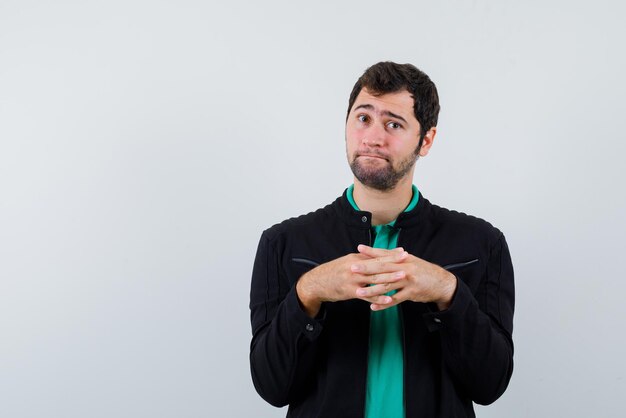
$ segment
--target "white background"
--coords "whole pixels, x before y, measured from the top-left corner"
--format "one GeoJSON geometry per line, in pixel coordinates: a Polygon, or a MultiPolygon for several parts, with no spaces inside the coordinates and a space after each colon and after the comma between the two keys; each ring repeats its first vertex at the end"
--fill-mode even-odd
{"type": "Polygon", "coordinates": [[[287,412],[267,405],[254,391],[249,374],[249,280],[255,250],[262,230],[281,220],[319,208],[337,197],[351,181],[344,150],[344,121],[349,92],[364,69],[381,59],[413,63],[429,74],[438,86],[442,106],[438,134],[430,154],[418,162],[414,184],[434,203],[485,218],[506,233],[516,272],[515,371],[508,390],[493,406],[476,408],[480,417],[622,417],[625,380],[624,236],[626,232],[624,187],[625,9],[621,2],[521,1],[300,2],[122,1],[0,1],[0,417],[282,417],[287,412]]]}

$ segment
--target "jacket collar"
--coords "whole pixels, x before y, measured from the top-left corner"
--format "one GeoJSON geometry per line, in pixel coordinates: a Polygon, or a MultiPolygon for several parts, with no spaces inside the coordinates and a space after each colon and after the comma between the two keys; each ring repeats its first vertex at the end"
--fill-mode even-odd
{"type": "MultiPolygon", "coordinates": [[[[332,205],[342,219],[350,226],[365,229],[371,228],[371,223],[372,213],[365,211],[358,211],[354,209],[348,200],[347,195],[347,188],[341,196],[335,200],[332,205]]],[[[429,212],[431,205],[429,201],[419,191],[419,198],[416,207],[410,211],[401,213],[398,217],[394,226],[398,228],[410,227],[419,223],[429,212]]]]}

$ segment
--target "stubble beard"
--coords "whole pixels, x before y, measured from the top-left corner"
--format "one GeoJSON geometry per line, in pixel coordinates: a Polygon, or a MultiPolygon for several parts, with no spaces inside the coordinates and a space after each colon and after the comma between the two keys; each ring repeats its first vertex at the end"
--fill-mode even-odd
{"type": "MultiPolygon", "coordinates": [[[[415,153],[399,163],[398,167],[394,169],[393,162],[387,159],[384,167],[380,168],[370,167],[366,167],[360,160],[357,153],[354,154],[349,166],[357,180],[367,187],[382,191],[388,191],[394,189],[398,182],[402,179],[409,173],[414,166],[419,156],[417,149],[415,153]]],[[[380,155],[377,153],[368,153],[369,154],[380,155]]]]}

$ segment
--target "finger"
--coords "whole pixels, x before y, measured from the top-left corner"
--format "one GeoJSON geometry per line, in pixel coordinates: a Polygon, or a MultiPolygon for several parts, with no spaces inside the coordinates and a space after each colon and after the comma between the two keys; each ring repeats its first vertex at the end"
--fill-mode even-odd
{"type": "Polygon", "coordinates": [[[371,310],[375,311],[379,311],[390,308],[390,307],[395,306],[407,299],[408,292],[406,292],[403,288],[390,297],[391,300],[385,299],[379,299],[374,302],[370,305],[371,310]]]}
{"type": "MultiPolygon", "coordinates": [[[[385,250],[387,255],[382,257],[370,258],[354,264],[351,267],[351,271],[358,273],[374,274],[377,272],[385,272],[385,263],[395,264],[405,261],[409,255],[406,251],[395,251],[385,250]],[[378,271],[371,270],[377,268],[374,266],[378,266],[378,271]],[[370,265],[369,270],[367,269],[367,265],[370,265]]],[[[393,269],[388,271],[396,271],[397,267],[393,269]]]]}
{"type": "Polygon", "coordinates": [[[358,298],[366,299],[375,297],[383,295],[391,291],[401,288],[406,283],[402,282],[396,282],[392,283],[391,282],[387,283],[379,284],[371,286],[362,287],[356,288],[356,294],[358,298]]]}
{"type": "Polygon", "coordinates": [[[379,257],[383,257],[391,255],[395,253],[402,252],[404,251],[402,247],[398,247],[392,250],[380,248],[371,247],[363,244],[359,244],[357,248],[359,253],[367,255],[372,258],[379,257]]]}
{"type": "Polygon", "coordinates": [[[368,302],[372,305],[376,305],[385,306],[388,304],[393,302],[393,300],[392,296],[388,295],[378,295],[380,296],[375,296],[367,298],[359,298],[368,302]]]}
{"type": "Polygon", "coordinates": [[[362,261],[351,266],[351,272],[369,275],[381,273],[385,273],[398,271],[404,267],[398,263],[403,261],[409,254],[403,251],[403,252],[395,254],[391,256],[371,259],[362,261]]]}
{"type": "Polygon", "coordinates": [[[405,278],[407,273],[403,270],[398,270],[400,271],[395,271],[387,273],[382,273],[367,275],[362,275],[364,281],[367,284],[395,283],[405,278]]]}

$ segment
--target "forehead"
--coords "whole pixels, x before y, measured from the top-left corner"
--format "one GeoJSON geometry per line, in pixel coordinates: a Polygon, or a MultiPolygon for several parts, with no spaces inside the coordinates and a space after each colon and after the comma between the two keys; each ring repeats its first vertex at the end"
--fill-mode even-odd
{"type": "Polygon", "coordinates": [[[412,95],[406,90],[375,96],[369,93],[364,87],[355,100],[352,109],[353,113],[356,109],[356,108],[362,105],[371,105],[376,113],[389,112],[397,114],[403,117],[408,121],[412,121],[417,122],[414,113],[414,101],[412,95]]]}

